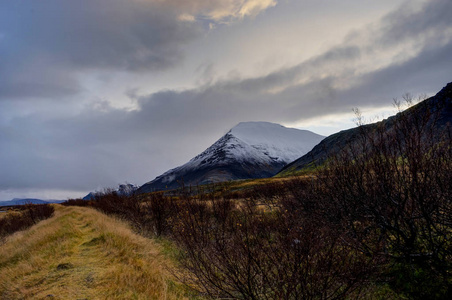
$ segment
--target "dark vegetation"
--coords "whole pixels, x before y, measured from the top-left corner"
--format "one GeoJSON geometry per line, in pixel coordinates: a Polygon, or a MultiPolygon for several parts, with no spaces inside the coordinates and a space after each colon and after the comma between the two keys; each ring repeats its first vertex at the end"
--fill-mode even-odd
{"type": "MultiPolygon", "coordinates": [[[[435,132],[432,138],[436,139],[441,134],[442,130],[437,130],[447,125],[452,119],[452,81],[434,96],[427,99],[396,115],[376,123],[361,124],[361,126],[339,132],[331,135],[325,138],[308,153],[291,163],[285,166],[276,176],[288,176],[294,173],[305,173],[314,170],[317,166],[322,165],[333,155],[339,154],[343,149],[362,137],[362,130],[365,129],[370,131],[375,130],[379,130],[378,127],[388,130],[396,130],[392,126],[399,124],[399,118],[410,118],[409,115],[414,115],[418,112],[422,115],[422,110],[426,108],[435,113],[435,124],[430,124],[435,132]]],[[[407,93],[403,97],[407,102],[412,102],[412,96],[407,93]]]]}
{"type": "Polygon", "coordinates": [[[23,230],[28,228],[40,221],[48,218],[52,216],[54,212],[53,206],[46,204],[25,204],[27,205],[15,206],[14,208],[14,212],[7,212],[4,216],[0,216],[0,243],[6,236],[11,234],[17,231],[23,230]]]}
{"type": "Polygon", "coordinates": [[[180,251],[179,262],[186,272],[181,276],[188,285],[206,295],[216,298],[259,299],[324,299],[369,298],[450,299],[452,292],[451,266],[452,262],[452,155],[451,130],[449,126],[437,126],[439,107],[418,106],[410,112],[393,119],[389,130],[384,123],[371,127],[360,124],[358,138],[333,155],[320,167],[306,176],[257,186],[251,189],[233,192],[221,186],[213,186],[204,190],[182,188],[172,194],[157,193],[127,196],[110,191],[100,194],[92,201],[71,200],[67,204],[94,206],[104,212],[121,216],[131,221],[135,228],[146,234],[165,237],[173,241],[180,251]]]}

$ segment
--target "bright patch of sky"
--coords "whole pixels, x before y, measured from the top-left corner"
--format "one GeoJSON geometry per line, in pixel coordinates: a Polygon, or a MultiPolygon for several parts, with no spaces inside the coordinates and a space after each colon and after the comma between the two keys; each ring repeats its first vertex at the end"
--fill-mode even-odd
{"type": "MultiPolygon", "coordinates": [[[[238,10],[224,7],[207,15],[214,27],[206,31],[199,37],[189,42],[184,49],[184,60],[175,67],[163,71],[143,73],[117,72],[95,72],[91,74],[82,74],[80,78],[88,92],[93,95],[100,95],[115,107],[136,108],[136,104],[127,92],[135,91],[137,95],[145,95],[164,90],[179,90],[196,88],[220,80],[257,77],[295,65],[318,55],[339,44],[348,36],[359,30],[371,25],[384,15],[399,6],[404,0],[390,1],[352,1],[284,0],[279,2],[267,1],[260,8],[269,7],[259,14],[243,15],[225,24],[220,20],[238,10]]],[[[381,66],[390,63],[393,56],[388,54],[387,57],[378,57],[381,66]]],[[[371,62],[374,67],[379,63],[373,57],[371,62]]],[[[190,20],[196,21],[196,17],[191,15],[190,20]]],[[[184,22],[189,15],[183,15],[184,22]]],[[[231,6],[236,1],[229,1],[231,6]]]]}

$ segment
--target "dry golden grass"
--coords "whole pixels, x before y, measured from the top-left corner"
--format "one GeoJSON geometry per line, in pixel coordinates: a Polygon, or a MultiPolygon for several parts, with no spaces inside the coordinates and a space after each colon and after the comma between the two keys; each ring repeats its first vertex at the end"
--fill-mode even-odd
{"type": "Polygon", "coordinates": [[[13,210],[4,210],[0,208],[0,210],[3,212],[0,212],[0,218],[3,218],[9,215],[18,215],[22,213],[21,211],[13,210]]]}
{"type": "Polygon", "coordinates": [[[0,247],[0,299],[182,299],[186,298],[180,288],[176,287],[167,271],[168,261],[161,253],[161,248],[153,241],[134,234],[127,224],[89,208],[79,207],[64,207],[56,204],[55,216],[39,223],[31,228],[8,237],[6,243],[0,247]]]}
{"type": "Polygon", "coordinates": [[[0,214],[0,219],[6,216],[8,213],[7,211],[1,211],[0,214]]]}
{"type": "Polygon", "coordinates": [[[263,178],[257,179],[252,179],[240,181],[232,182],[231,184],[231,188],[234,189],[252,188],[253,187],[264,185],[271,183],[283,183],[283,182],[292,180],[296,178],[305,178],[308,176],[304,175],[299,175],[301,176],[278,177],[263,178]]]}

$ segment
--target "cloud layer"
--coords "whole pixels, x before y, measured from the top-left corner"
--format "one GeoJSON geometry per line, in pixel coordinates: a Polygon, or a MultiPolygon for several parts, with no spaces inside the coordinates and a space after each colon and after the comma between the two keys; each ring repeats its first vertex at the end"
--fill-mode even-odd
{"type": "Polygon", "coordinates": [[[180,22],[177,18],[177,12],[162,8],[150,2],[112,0],[107,2],[98,0],[70,1],[47,0],[43,1],[5,1],[0,4],[0,56],[5,59],[0,60],[0,99],[10,99],[16,97],[59,97],[79,91],[77,76],[80,72],[99,69],[114,71],[129,71],[133,72],[168,69],[181,61],[183,54],[180,48],[199,34],[199,30],[195,24],[180,22]]]}
{"type": "Polygon", "coordinates": [[[256,15],[277,4],[277,0],[224,0],[220,1],[202,0],[192,0],[188,1],[184,0],[153,0],[157,3],[170,6],[175,9],[181,11],[185,16],[189,15],[193,16],[192,20],[199,18],[208,19],[217,22],[229,22],[238,19],[242,19],[248,16],[255,17],[256,15]]]}
{"type": "Polygon", "coordinates": [[[0,62],[0,102],[20,101],[31,107],[38,97],[46,99],[49,112],[9,115],[7,110],[0,111],[0,161],[3,171],[0,175],[0,190],[75,190],[87,192],[98,187],[111,186],[124,181],[141,184],[169,169],[183,163],[204,149],[240,121],[262,120],[283,123],[292,123],[348,112],[354,107],[380,107],[390,105],[391,99],[408,91],[412,93],[434,93],[452,79],[452,21],[447,12],[452,11],[452,3],[447,0],[437,0],[405,5],[376,22],[350,33],[342,43],[297,64],[251,78],[245,78],[235,75],[218,79],[212,76],[210,64],[201,86],[180,90],[165,90],[149,94],[140,94],[138,90],[123,89],[135,103],[135,110],[116,109],[106,101],[80,105],[82,109],[70,111],[69,107],[76,107],[77,95],[82,95],[86,89],[79,79],[93,70],[136,73],[161,72],[174,68],[184,61],[184,46],[199,39],[206,31],[202,19],[210,22],[225,23],[255,15],[275,5],[277,1],[235,0],[217,2],[200,0],[196,1],[109,1],[107,8],[103,0],[71,2],[63,6],[56,0],[27,5],[1,3],[0,8],[0,56],[9,58],[0,62]],[[68,111],[56,113],[51,108],[62,101],[67,101],[68,111]]]}

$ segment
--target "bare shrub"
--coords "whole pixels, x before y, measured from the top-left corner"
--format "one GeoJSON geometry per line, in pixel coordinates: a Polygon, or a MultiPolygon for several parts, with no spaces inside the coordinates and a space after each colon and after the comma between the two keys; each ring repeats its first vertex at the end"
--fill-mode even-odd
{"type": "Polygon", "coordinates": [[[17,231],[23,230],[28,228],[40,221],[48,218],[52,216],[54,212],[53,206],[46,204],[27,204],[20,207],[20,212],[14,213],[9,213],[5,216],[0,219],[0,240],[6,236],[11,234],[17,231]]]}
{"type": "Polygon", "coordinates": [[[359,141],[350,145],[330,160],[327,166],[318,175],[319,183],[324,186],[318,189],[318,195],[330,206],[328,213],[331,219],[339,220],[344,231],[352,238],[355,247],[369,255],[378,255],[387,258],[391,263],[385,274],[394,290],[413,298],[442,298],[452,292],[450,278],[452,247],[450,240],[452,207],[452,148],[450,127],[438,127],[438,123],[440,109],[422,103],[386,123],[381,123],[375,128],[361,124],[359,141]]]}
{"type": "Polygon", "coordinates": [[[217,200],[216,205],[210,209],[204,204],[187,201],[187,209],[182,212],[176,225],[173,236],[183,251],[182,264],[196,279],[190,283],[212,297],[228,297],[242,299],[334,299],[342,298],[359,289],[360,284],[372,268],[368,258],[343,243],[344,236],[323,224],[300,218],[286,211],[278,211],[266,212],[251,205],[236,208],[227,200],[217,200]]]}
{"type": "Polygon", "coordinates": [[[145,200],[140,213],[146,217],[144,226],[154,235],[159,237],[165,234],[169,234],[171,230],[172,219],[177,215],[177,207],[175,201],[170,197],[165,197],[162,192],[158,193],[154,193],[148,196],[145,200]]]}
{"type": "Polygon", "coordinates": [[[69,199],[66,201],[61,203],[61,205],[66,206],[82,206],[80,207],[92,206],[92,200],[74,199],[69,199]]]}

